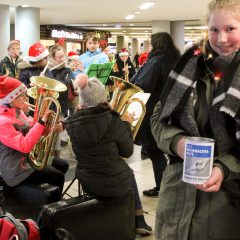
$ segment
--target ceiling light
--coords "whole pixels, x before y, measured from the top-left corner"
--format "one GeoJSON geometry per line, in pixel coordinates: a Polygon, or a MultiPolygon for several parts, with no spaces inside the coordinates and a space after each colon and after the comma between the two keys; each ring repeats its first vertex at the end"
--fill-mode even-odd
{"type": "Polygon", "coordinates": [[[133,13],[137,15],[141,13],[140,11],[136,11],[136,12],[133,13]]]}
{"type": "Polygon", "coordinates": [[[25,8],[29,7],[29,5],[21,5],[21,7],[25,8]]]}
{"type": "Polygon", "coordinates": [[[136,15],[131,14],[133,15],[129,15],[125,17],[126,20],[130,20],[136,17],[134,16],[136,15]]]}
{"type": "Polygon", "coordinates": [[[103,24],[103,26],[107,26],[107,24],[103,24]]]}
{"type": "Polygon", "coordinates": [[[143,10],[147,9],[154,5],[156,3],[154,2],[146,2],[139,7],[139,8],[143,10]]]}
{"type": "Polygon", "coordinates": [[[131,24],[128,25],[133,26],[135,25],[131,23],[131,24]]]}

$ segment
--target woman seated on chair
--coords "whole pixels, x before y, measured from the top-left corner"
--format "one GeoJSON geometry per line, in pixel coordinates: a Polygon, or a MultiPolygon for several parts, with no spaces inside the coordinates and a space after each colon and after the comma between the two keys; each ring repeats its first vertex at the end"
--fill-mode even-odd
{"type": "Polygon", "coordinates": [[[141,203],[139,196],[135,178],[133,172],[126,162],[121,157],[130,157],[133,152],[133,141],[129,122],[133,121],[134,116],[127,114],[121,119],[118,113],[112,111],[107,101],[107,95],[104,87],[98,79],[94,78],[89,79],[85,74],[79,74],[74,83],[75,87],[79,88],[80,106],[78,110],[75,114],[71,115],[65,123],[66,128],[71,140],[74,153],[78,162],[76,170],[76,175],[83,186],[83,188],[87,193],[105,197],[113,197],[122,196],[128,192],[131,187],[133,189],[135,196],[136,220],[136,233],[143,235],[147,235],[151,234],[152,230],[146,223],[144,219],[141,203]]]}
{"type": "MultiPolygon", "coordinates": [[[[41,171],[37,171],[32,168],[28,162],[28,154],[34,147],[41,137],[45,128],[45,124],[51,111],[47,111],[41,119],[32,125],[32,118],[26,116],[25,113],[29,106],[26,94],[27,87],[20,81],[14,78],[0,76],[0,156],[0,168],[1,176],[8,187],[13,187],[22,184],[30,184],[37,185],[43,183],[47,183],[55,185],[59,187],[62,192],[64,181],[64,175],[68,169],[68,164],[65,160],[54,158],[52,165],[47,167],[41,171]]],[[[60,130],[62,124],[59,123],[54,126],[54,131],[60,130]]]]}

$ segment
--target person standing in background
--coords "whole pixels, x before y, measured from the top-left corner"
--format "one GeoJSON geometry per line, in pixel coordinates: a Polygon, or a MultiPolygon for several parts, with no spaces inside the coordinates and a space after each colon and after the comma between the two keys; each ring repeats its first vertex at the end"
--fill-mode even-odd
{"type": "Polygon", "coordinates": [[[137,51],[134,57],[133,62],[135,63],[135,67],[138,68],[139,68],[139,56],[140,56],[138,52],[137,51]]]}
{"type": "Polygon", "coordinates": [[[99,64],[109,62],[108,56],[99,49],[100,38],[99,37],[96,33],[90,32],[86,34],[86,42],[87,52],[83,53],[79,58],[81,65],[79,66],[79,70],[83,73],[87,73],[89,66],[94,63],[97,64],[99,64]]]}
{"type": "Polygon", "coordinates": [[[4,75],[5,76],[13,77],[14,78],[18,78],[19,73],[18,70],[18,65],[22,60],[20,56],[20,41],[16,40],[14,40],[10,42],[7,49],[8,51],[8,56],[5,57],[0,63],[0,76],[4,75]]]}
{"type": "Polygon", "coordinates": [[[151,40],[152,48],[149,53],[147,62],[143,65],[130,81],[141,88],[147,93],[151,93],[150,97],[146,105],[146,113],[140,128],[138,132],[136,140],[141,143],[144,147],[148,155],[152,162],[153,169],[155,181],[156,186],[151,189],[143,191],[143,195],[150,197],[157,197],[159,192],[161,182],[163,173],[167,164],[167,160],[163,152],[159,149],[153,136],[151,132],[150,122],[150,118],[153,112],[155,106],[158,101],[161,94],[162,93],[167,82],[168,75],[171,70],[180,56],[180,52],[176,47],[172,38],[167,32],[160,32],[151,35],[151,40]]]}

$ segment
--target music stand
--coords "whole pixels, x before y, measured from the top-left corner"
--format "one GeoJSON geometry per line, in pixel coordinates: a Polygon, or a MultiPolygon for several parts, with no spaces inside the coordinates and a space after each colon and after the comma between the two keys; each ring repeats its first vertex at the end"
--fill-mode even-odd
{"type": "Polygon", "coordinates": [[[88,69],[87,74],[90,77],[95,77],[105,85],[105,84],[107,81],[113,67],[115,62],[113,61],[114,62],[109,62],[102,64],[91,64],[88,69]]]}

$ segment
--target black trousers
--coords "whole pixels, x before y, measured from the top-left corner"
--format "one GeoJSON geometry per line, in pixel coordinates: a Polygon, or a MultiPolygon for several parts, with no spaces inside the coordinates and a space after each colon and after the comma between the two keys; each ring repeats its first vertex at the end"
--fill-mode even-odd
{"type": "Polygon", "coordinates": [[[69,165],[67,161],[59,158],[54,158],[53,161],[52,166],[49,166],[44,169],[45,170],[39,171],[35,171],[26,179],[22,182],[21,181],[20,185],[25,184],[36,184],[47,183],[58,186],[61,192],[62,192],[65,179],[65,176],[64,176],[67,171],[69,167],[69,165]]]}

